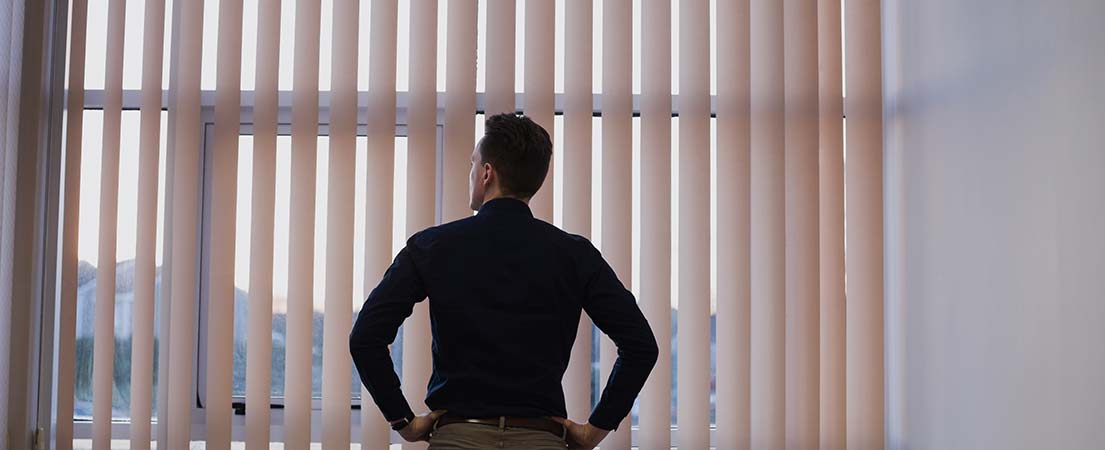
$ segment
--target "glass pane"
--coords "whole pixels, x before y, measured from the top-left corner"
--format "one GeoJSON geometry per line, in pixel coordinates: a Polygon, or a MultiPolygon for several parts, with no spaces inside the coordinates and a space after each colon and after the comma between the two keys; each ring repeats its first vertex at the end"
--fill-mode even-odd
{"type": "MultiPolygon", "coordinates": [[[[84,131],[82,136],[78,238],[77,307],[75,357],[74,418],[90,420],[92,413],[92,388],[97,268],[99,254],[101,165],[102,161],[103,115],[102,110],[85,110],[84,115],[84,131]]],[[[114,314],[112,417],[118,420],[130,420],[132,342],[135,294],[134,287],[137,221],[140,111],[122,111],[119,162],[119,184],[116,259],[116,281],[114,314]]],[[[155,259],[157,264],[154,297],[156,318],[160,291],[161,238],[157,238],[155,259]]],[[[159,179],[163,181],[166,115],[162,112],[159,179]]],[[[159,208],[157,228],[160,237],[162,225],[164,182],[159,180],[159,208]]],[[[153,390],[156,391],[158,329],[154,326],[154,351],[153,390]]],[[[155,395],[151,407],[157,410],[155,395]]]]}
{"type": "MultiPolygon", "coordinates": [[[[282,397],[284,393],[286,344],[287,279],[288,271],[288,250],[286,245],[278,245],[274,243],[273,262],[273,317],[272,334],[273,340],[271,374],[271,392],[274,397],[282,397]]],[[[278,136],[276,143],[276,176],[274,221],[274,242],[287,242],[290,216],[289,208],[290,198],[290,136],[278,136]]]]}
{"type": "Polygon", "coordinates": [[[246,387],[246,361],[249,308],[249,298],[248,298],[251,239],[253,152],[253,135],[239,135],[236,200],[234,299],[233,310],[233,326],[232,339],[233,343],[232,394],[236,396],[244,396],[246,387]]]}
{"type": "MultiPolygon", "coordinates": [[[[104,89],[105,83],[107,33],[108,7],[108,0],[87,0],[86,56],[84,78],[85,88],[90,90],[95,89],[104,89]]],[[[85,124],[86,137],[92,128],[85,124]]]]}
{"type": "Polygon", "coordinates": [[[710,186],[711,198],[710,241],[714,244],[710,246],[710,279],[712,280],[710,288],[710,391],[710,418],[711,424],[716,424],[716,366],[717,354],[716,350],[717,324],[717,292],[716,288],[718,279],[717,264],[717,205],[718,196],[717,187],[717,121],[715,116],[709,119],[710,125],[710,186]]]}
{"type": "MultiPolygon", "coordinates": [[[[288,261],[287,242],[289,238],[291,163],[291,136],[277,136],[276,160],[273,264],[274,268],[272,350],[272,393],[274,403],[280,404],[284,392],[288,261]]],[[[248,331],[248,299],[252,213],[253,135],[241,135],[239,139],[236,233],[235,297],[233,395],[244,398],[246,383],[246,346],[248,331]]],[[[314,398],[321,398],[326,262],[326,231],[329,136],[319,136],[316,173],[314,315],[312,323],[312,383],[314,398]]],[[[364,226],[366,213],[364,202],[367,179],[367,139],[361,135],[357,139],[358,150],[355,173],[354,247],[363,250],[365,235],[364,226]]],[[[406,136],[395,137],[396,150],[395,207],[393,214],[395,221],[393,247],[396,252],[406,240],[401,226],[404,215],[406,136]]],[[[370,287],[365,285],[363,251],[354,251],[354,298],[350,299],[351,310],[358,311],[370,287]]],[[[354,369],[350,375],[351,398],[360,399],[361,384],[354,369]]],[[[401,332],[392,350],[397,372],[401,369],[401,332]]],[[[370,285],[379,280],[367,280],[370,285]]],[[[201,356],[200,364],[206,364],[201,356]]]]}
{"type": "Polygon", "coordinates": [[[201,89],[206,90],[214,90],[216,81],[218,26],[219,4],[220,0],[199,0],[204,2],[203,9],[203,20],[202,29],[203,33],[201,51],[201,89]]]}
{"type": "MultiPolygon", "coordinates": [[[[640,171],[641,153],[640,131],[641,121],[640,116],[631,117],[631,147],[632,183],[631,193],[632,201],[632,217],[631,222],[632,234],[631,251],[632,281],[630,289],[636,297],[640,299],[640,232],[641,190],[640,181],[641,175],[640,171]]],[[[635,427],[638,423],[638,401],[631,412],[631,422],[635,427]]],[[[638,13],[639,0],[634,0],[635,27],[639,24],[638,13]]],[[[633,46],[637,46],[637,35],[635,37],[633,46]]],[[[637,60],[636,53],[633,60],[637,60]]]]}

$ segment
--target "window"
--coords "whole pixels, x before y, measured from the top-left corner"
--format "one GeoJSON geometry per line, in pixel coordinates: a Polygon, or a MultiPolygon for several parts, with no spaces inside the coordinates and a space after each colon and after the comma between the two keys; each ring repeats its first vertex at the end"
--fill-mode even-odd
{"type": "MultiPolygon", "coordinates": [[[[92,354],[99,211],[100,147],[102,143],[104,70],[106,55],[107,0],[89,0],[87,55],[81,193],[76,383],[74,419],[84,421],[91,417],[92,354]]],[[[115,384],[112,416],[121,423],[129,420],[131,320],[127,303],[134,296],[127,281],[132,279],[138,152],[138,90],[140,83],[143,1],[127,3],[123,118],[120,172],[116,309],[115,314],[115,384]]],[[[246,330],[248,311],[250,225],[253,141],[250,113],[255,77],[256,21],[259,0],[245,0],[242,62],[243,113],[239,147],[236,267],[235,276],[233,393],[236,402],[245,400],[246,330]]],[[[275,250],[272,380],[272,405],[281,405],[283,392],[285,322],[283,313],[287,279],[287,242],[289,209],[290,103],[281,103],[276,187],[275,250]]],[[[320,123],[318,142],[315,253],[315,313],[313,323],[313,391],[317,399],[321,393],[322,289],[325,271],[327,154],[328,148],[327,123],[320,123]]],[[[395,138],[395,172],[394,249],[399,250],[405,235],[404,223],[406,128],[398,123],[395,138]]],[[[202,89],[214,89],[218,0],[205,0],[202,89]]],[[[407,90],[410,0],[399,1],[397,90],[407,90]]],[[[358,141],[355,247],[363,248],[364,242],[364,211],[365,140],[363,128],[358,141]]],[[[323,0],[319,88],[325,92],[330,89],[330,26],[332,2],[323,0]]],[[[198,384],[196,398],[202,402],[204,395],[206,292],[201,292],[196,373],[198,384]]],[[[281,61],[293,61],[295,1],[282,3],[281,61]]],[[[598,221],[602,117],[600,113],[593,118],[594,181],[593,202],[595,226],[598,221]]],[[[564,0],[557,0],[556,79],[557,105],[563,92],[564,0]]],[[[163,220],[167,112],[162,112],[157,258],[160,264],[163,220]]],[[[562,110],[555,117],[554,201],[561,202],[563,131],[562,110]]],[[[593,91],[601,92],[602,3],[595,2],[593,91]]],[[[640,95],[640,0],[634,0],[633,94],[640,95]]],[[[516,91],[523,89],[524,2],[517,3],[517,50],[516,91]]],[[[438,90],[444,89],[445,14],[448,1],[439,3],[438,90]]],[[[592,346],[592,404],[597,403],[603,381],[599,375],[599,333],[596,329],[592,346]]],[[[634,117],[634,209],[639,211],[639,177],[640,118],[634,117]]],[[[360,33],[359,89],[366,90],[368,73],[368,27],[360,33]]],[[[678,90],[678,19],[673,17],[673,92],[678,90]]],[[[357,298],[363,299],[365,282],[362,260],[358,252],[353,279],[357,298]]],[[[207,118],[205,143],[211,143],[213,96],[204,92],[203,115],[207,118]]],[[[486,1],[480,1],[478,55],[484,60],[486,1]]],[[[291,90],[292,64],[281,63],[278,87],[291,90]]],[[[678,308],[673,295],[671,348],[673,360],[678,357],[675,343],[678,308]]],[[[359,378],[350,373],[351,405],[361,405],[359,378]]],[[[397,370],[401,370],[402,331],[391,349],[397,370]]],[[[676,364],[672,364],[672,421],[676,421],[676,364]]],[[[483,64],[477,64],[477,91],[483,93],[486,76],[483,64]]],[[[211,197],[209,180],[205,180],[202,207],[208,215],[211,197]]],[[[673,156],[678,148],[678,118],[673,117],[672,138],[673,156]]],[[[205,173],[210,171],[214,147],[204,146],[205,173]]],[[[677,160],[673,157],[672,187],[678,189],[677,160]]],[[[476,136],[482,135],[483,115],[475,114],[476,136]]],[[[362,2],[361,23],[368,23],[368,2],[362,2]]],[[[711,331],[711,374],[715,366],[714,335],[711,331]]],[[[166,38],[164,70],[168,73],[169,43],[166,38]]],[[[714,381],[710,383],[711,414],[713,418],[714,381]]],[[[171,35],[172,18],[166,17],[166,37],[171,35]]],[[[202,262],[209,236],[205,233],[201,250],[202,262]]],[[[400,95],[398,116],[403,118],[404,100],[400,95]]],[[[438,123],[439,159],[443,133],[438,123]]],[[[356,310],[361,302],[351,298],[350,307],[356,310]]],[[[168,76],[163,78],[163,88],[168,89],[168,76]]],[[[154,390],[157,385],[155,356],[154,390]]]]}
{"type": "MultiPolygon", "coordinates": [[[[276,164],[273,262],[274,266],[271,389],[273,405],[283,405],[285,363],[284,354],[286,334],[285,319],[288,272],[287,242],[289,238],[291,129],[290,123],[278,126],[276,164]]],[[[236,249],[234,313],[234,344],[232,393],[235,402],[245,402],[246,374],[246,344],[249,290],[251,211],[253,146],[252,125],[244,124],[239,139],[239,150],[237,189],[236,249]]],[[[312,333],[312,390],[316,408],[320,407],[322,379],[322,346],[323,342],[326,230],[329,139],[327,125],[320,123],[317,152],[315,210],[315,300],[312,333]]],[[[397,126],[395,141],[395,188],[393,238],[393,247],[396,252],[406,241],[401,217],[405,217],[406,153],[407,139],[405,126],[397,126]]],[[[364,248],[365,216],[373,212],[365,210],[366,160],[367,141],[362,130],[357,139],[357,156],[355,200],[354,248],[364,248]]],[[[199,327],[200,350],[196,364],[199,384],[198,401],[203,405],[207,363],[205,353],[207,292],[201,292],[199,327]]],[[[364,284],[363,253],[354,251],[354,291],[357,298],[350,301],[351,310],[359,310],[361,301],[367,294],[362,288],[364,284]]],[[[204,157],[206,171],[210,170],[213,163],[213,124],[207,124],[204,157]]],[[[354,370],[350,377],[351,404],[360,405],[361,383],[354,370]]],[[[402,332],[391,348],[397,371],[401,371],[402,332]]],[[[205,177],[203,206],[211,204],[211,181],[205,177]]],[[[205,234],[203,247],[208,249],[209,239],[205,234]]],[[[205,221],[210,221],[209,212],[205,211],[205,221]]]]}
{"type": "MultiPolygon", "coordinates": [[[[93,349],[95,345],[93,319],[95,314],[100,210],[100,184],[103,119],[103,110],[90,108],[84,111],[84,133],[82,137],[82,157],[79,219],[81,223],[79,236],[75,375],[74,400],[74,415],[76,420],[90,420],[92,412],[92,387],[93,349]]],[[[122,127],[120,151],[118,220],[116,254],[117,258],[114,327],[114,349],[112,419],[126,421],[130,417],[132,322],[134,291],[135,226],[137,218],[138,148],[139,111],[127,110],[122,113],[122,127]]],[[[159,192],[158,211],[156,259],[159,273],[162,256],[161,234],[163,229],[165,152],[166,148],[165,133],[167,115],[162,113],[162,131],[159,192]]],[[[155,322],[154,331],[154,391],[157,385],[156,370],[159,332],[155,322]]],[[[154,409],[156,415],[156,395],[153,395],[154,409]]],[[[156,276],[156,285],[160,286],[160,276],[156,276]]]]}

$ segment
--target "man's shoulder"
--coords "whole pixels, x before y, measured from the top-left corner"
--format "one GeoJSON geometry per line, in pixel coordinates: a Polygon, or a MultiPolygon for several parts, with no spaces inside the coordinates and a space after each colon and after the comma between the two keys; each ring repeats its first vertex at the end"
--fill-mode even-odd
{"type": "Polygon", "coordinates": [[[537,224],[537,228],[543,233],[552,237],[558,243],[569,247],[576,250],[586,249],[589,247],[593,247],[590,240],[585,236],[567,231],[553,224],[538,218],[534,218],[533,222],[537,224]]]}
{"type": "Polygon", "coordinates": [[[409,243],[414,243],[422,246],[431,245],[442,238],[460,232],[474,224],[475,216],[469,216],[429,227],[415,233],[409,238],[409,243]]]}
{"type": "Polygon", "coordinates": [[[542,222],[548,232],[554,236],[560,247],[569,250],[570,254],[578,256],[592,256],[598,253],[597,249],[588,237],[567,231],[546,222],[542,222]]]}
{"type": "MultiPolygon", "coordinates": [[[[481,228],[479,216],[473,215],[426,228],[416,233],[409,238],[408,245],[413,244],[421,248],[429,248],[440,242],[446,242],[481,228]]],[[[530,232],[543,236],[541,239],[556,242],[558,247],[571,249],[577,252],[587,253],[597,251],[591,242],[586,236],[566,231],[548,222],[535,218],[532,221],[533,226],[529,228],[530,232]]]]}
{"type": "Polygon", "coordinates": [[[591,245],[591,241],[586,237],[579,234],[572,233],[562,230],[561,231],[565,239],[573,245],[585,248],[591,245]]]}

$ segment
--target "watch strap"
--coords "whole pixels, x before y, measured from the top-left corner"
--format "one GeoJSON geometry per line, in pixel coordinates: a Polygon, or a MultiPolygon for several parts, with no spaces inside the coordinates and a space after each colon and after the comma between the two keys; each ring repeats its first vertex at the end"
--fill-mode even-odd
{"type": "Polygon", "coordinates": [[[391,428],[396,431],[398,431],[404,428],[412,422],[414,418],[413,411],[405,417],[398,419],[394,421],[390,422],[391,428]]]}

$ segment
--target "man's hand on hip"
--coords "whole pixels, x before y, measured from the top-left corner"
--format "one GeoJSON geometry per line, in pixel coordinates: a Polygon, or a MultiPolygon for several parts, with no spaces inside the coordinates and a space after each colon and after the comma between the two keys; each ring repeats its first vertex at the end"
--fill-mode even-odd
{"type": "Polygon", "coordinates": [[[438,418],[446,412],[445,410],[437,410],[432,412],[420,415],[416,415],[412,421],[405,427],[398,431],[402,438],[408,442],[429,441],[429,435],[433,428],[434,424],[438,418]]]}
{"type": "Polygon", "coordinates": [[[577,423],[565,418],[557,417],[550,418],[560,423],[566,427],[568,447],[569,450],[592,450],[606,437],[609,431],[598,428],[588,423],[577,423]]]}

